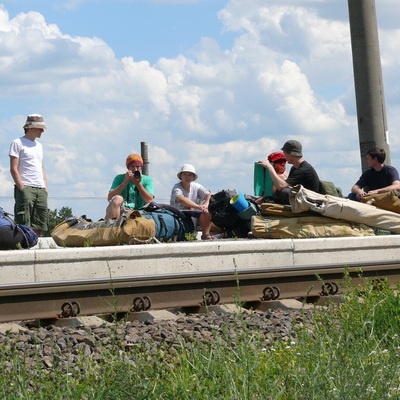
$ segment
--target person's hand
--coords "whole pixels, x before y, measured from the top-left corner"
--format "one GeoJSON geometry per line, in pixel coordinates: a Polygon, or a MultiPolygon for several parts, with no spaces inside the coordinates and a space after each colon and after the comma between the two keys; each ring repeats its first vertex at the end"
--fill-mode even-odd
{"type": "Polygon", "coordinates": [[[257,164],[264,166],[262,167],[267,168],[271,167],[272,169],[272,166],[268,160],[262,160],[257,162],[259,163],[257,164]]]}
{"type": "Polygon", "coordinates": [[[360,199],[366,195],[367,195],[366,191],[365,193],[363,189],[360,189],[357,194],[356,196],[359,200],[360,199]]]}
{"type": "Polygon", "coordinates": [[[378,194],[378,190],[371,190],[367,192],[366,195],[369,195],[378,194]]]}
{"type": "Polygon", "coordinates": [[[127,183],[131,180],[131,176],[133,175],[131,171],[129,170],[125,173],[125,177],[124,179],[125,183],[127,183]]]}
{"type": "Polygon", "coordinates": [[[203,211],[201,212],[204,213],[209,213],[208,209],[208,205],[207,207],[204,203],[204,205],[199,205],[199,210],[203,211]]]}
{"type": "Polygon", "coordinates": [[[131,171],[128,171],[127,174],[128,178],[133,184],[138,185],[141,181],[141,176],[138,178],[135,177],[135,173],[131,171]]]}

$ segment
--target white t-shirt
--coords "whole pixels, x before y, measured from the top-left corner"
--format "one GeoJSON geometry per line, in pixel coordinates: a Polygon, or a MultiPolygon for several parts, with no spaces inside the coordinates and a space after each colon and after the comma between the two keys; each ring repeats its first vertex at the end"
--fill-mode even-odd
{"type": "Polygon", "coordinates": [[[43,174],[43,149],[41,143],[36,141],[32,141],[24,137],[15,139],[11,144],[9,154],[9,155],[19,159],[18,167],[18,171],[21,177],[22,183],[27,186],[39,187],[40,188],[45,188],[45,184],[43,174]]]}
{"type": "Polygon", "coordinates": [[[201,204],[204,203],[206,195],[210,193],[210,191],[206,189],[200,184],[196,182],[191,182],[190,187],[190,191],[188,192],[185,191],[180,181],[174,185],[171,194],[170,204],[179,209],[183,211],[184,207],[178,203],[177,196],[182,195],[187,198],[188,198],[197,204],[201,204]]]}

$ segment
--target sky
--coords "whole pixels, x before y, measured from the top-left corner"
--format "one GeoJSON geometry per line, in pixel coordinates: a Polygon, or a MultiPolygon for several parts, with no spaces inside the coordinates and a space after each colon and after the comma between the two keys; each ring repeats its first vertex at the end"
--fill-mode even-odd
{"type": "MultiPolygon", "coordinates": [[[[168,203],[172,187],[177,181],[176,175],[184,163],[195,165],[199,182],[214,193],[223,189],[234,189],[252,195],[254,162],[266,158],[269,153],[280,149],[286,140],[297,139],[303,144],[304,158],[314,166],[322,180],[333,181],[346,195],[361,173],[361,169],[347,0],[111,0],[0,0],[0,204],[6,211],[13,212],[13,183],[9,170],[9,147],[12,140],[23,135],[23,127],[27,114],[43,114],[47,128],[40,140],[44,148],[44,163],[48,179],[49,209],[71,208],[75,216],[85,215],[94,220],[104,217],[107,194],[114,176],[125,171],[125,159],[132,152],[141,153],[141,143],[148,143],[149,175],[154,179],[155,201],[168,203]]],[[[400,85],[398,77],[400,62],[400,11],[395,0],[378,0],[376,6],[392,165],[400,169],[400,85]]]]}

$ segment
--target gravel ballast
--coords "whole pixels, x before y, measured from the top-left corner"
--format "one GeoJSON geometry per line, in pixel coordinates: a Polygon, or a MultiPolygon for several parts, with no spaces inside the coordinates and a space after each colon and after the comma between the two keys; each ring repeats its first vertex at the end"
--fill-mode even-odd
{"type": "MultiPolygon", "coordinates": [[[[272,340],[279,337],[286,341],[294,340],[296,336],[296,328],[305,324],[310,325],[312,309],[281,309],[277,308],[264,311],[255,311],[251,313],[228,313],[218,314],[211,312],[203,314],[178,315],[174,314],[174,319],[138,320],[114,323],[109,323],[98,318],[96,324],[89,325],[67,326],[50,325],[45,327],[35,327],[25,323],[9,325],[0,325],[0,350],[4,350],[6,346],[12,346],[27,366],[36,368],[40,362],[43,368],[51,369],[55,367],[70,370],[77,363],[82,354],[86,357],[101,361],[107,349],[118,346],[119,351],[129,353],[139,346],[145,346],[147,352],[156,351],[161,347],[177,347],[183,345],[192,346],[197,342],[222,344],[228,340],[230,345],[234,344],[236,337],[244,331],[258,334],[263,338],[266,348],[272,340]]],[[[5,363],[4,368],[12,368],[12,361],[5,363]]]]}

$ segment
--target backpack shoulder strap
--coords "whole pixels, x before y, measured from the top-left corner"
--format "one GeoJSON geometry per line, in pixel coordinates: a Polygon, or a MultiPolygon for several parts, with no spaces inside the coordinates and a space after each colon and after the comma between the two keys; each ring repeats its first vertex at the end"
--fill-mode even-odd
{"type": "Polygon", "coordinates": [[[167,210],[171,212],[180,218],[185,219],[187,218],[185,214],[180,210],[179,210],[175,207],[168,204],[158,203],[154,202],[150,202],[141,208],[140,210],[148,211],[148,212],[160,210],[162,209],[167,210]]]}

